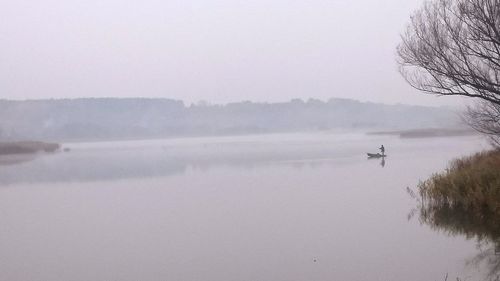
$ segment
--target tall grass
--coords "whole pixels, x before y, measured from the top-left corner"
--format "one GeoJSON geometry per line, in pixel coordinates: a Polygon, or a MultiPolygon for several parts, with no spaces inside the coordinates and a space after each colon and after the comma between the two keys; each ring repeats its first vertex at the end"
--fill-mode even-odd
{"type": "MultiPolygon", "coordinates": [[[[420,183],[418,189],[421,197],[419,201],[420,221],[435,230],[444,232],[453,236],[464,236],[469,239],[476,239],[480,244],[491,245],[493,249],[479,254],[475,259],[477,263],[485,262],[488,268],[485,274],[487,280],[500,280],[500,256],[496,254],[500,246],[500,150],[493,150],[480,153],[452,161],[447,169],[443,172],[432,175],[429,179],[420,183]]],[[[410,195],[416,197],[412,191],[410,195]]]]}
{"type": "Polygon", "coordinates": [[[427,204],[447,205],[452,208],[457,208],[482,215],[485,211],[494,216],[500,217],[500,150],[493,150],[475,154],[471,156],[452,161],[446,172],[435,174],[425,181],[419,184],[419,191],[423,201],[427,204]]]}

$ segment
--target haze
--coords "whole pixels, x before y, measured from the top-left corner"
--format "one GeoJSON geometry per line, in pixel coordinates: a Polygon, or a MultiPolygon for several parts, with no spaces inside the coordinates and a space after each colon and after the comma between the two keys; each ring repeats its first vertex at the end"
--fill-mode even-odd
{"type": "MultiPolygon", "coordinates": [[[[397,57],[410,64],[414,60],[395,53],[411,17],[424,1],[378,0],[246,0],[78,0],[0,1],[0,281],[86,281],[91,280],[202,281],[461,280],[500,280],[500,188],[500,152],[490,144],[500,144],[498,104],[480,104],[463,112],[464,99],[425,94],[412,89],[398,71],[397,57]],[[484,137],[473,128],[493,133],[484,137]]],[[[427,5],[415,39],[427,34],[432,39],[408,43],[421,67],[453,81],[477,58],[433,67],[427,42],[440,46],[436,61],[464,42],[482,38],[477,31],[483,23],[497,24],[493,9],[500,5],[500,0],[479,1],[431,0],[440,5],[427,5]],[[457,36],[456,28],[468,36],[457,36]],[[452,41],[449,48],[440,43],[452,41]]],[[[494,100],[489,81],[470,74],[474,82],[463,87],[494,100]]]]}
{"type": "Polygon", "coordinates": [[[12,99],[66,98],[87,97],[163,97],[192,102],[203,100],[215,103],[224,103],[245,100],[273,102],[312,97],[326,100],[331,97],[343,97],[373,102],[433,105],[449,104],[455,100],[423,95],[411,89],[399,75],[395,61],[395,48],[412,11],[416,9],[421,1],[388,0],[384,1],[262,1],[152,1],[65,1],[49,0],[45,1],[2,1],[0,5],[0,89],[3,98],[12,99]]]}

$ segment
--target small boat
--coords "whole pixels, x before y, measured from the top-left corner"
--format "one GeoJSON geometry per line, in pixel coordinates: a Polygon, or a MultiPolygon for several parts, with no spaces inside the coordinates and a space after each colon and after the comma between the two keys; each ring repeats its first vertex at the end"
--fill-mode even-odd
{"type": "Polygon", "coordinates": [[[367,156],[370,158],[380,158],[385,157],[388,155],[378,153],[374,154],[375,153],[367,153],[367,156]]]}

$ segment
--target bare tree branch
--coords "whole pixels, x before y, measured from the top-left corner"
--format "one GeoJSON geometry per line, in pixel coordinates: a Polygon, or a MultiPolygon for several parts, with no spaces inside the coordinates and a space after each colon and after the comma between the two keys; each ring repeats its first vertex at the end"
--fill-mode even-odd
{"type": "Polygon", "coordinates": [[[408,83],[414,88],[426,93],[447,96],[464,96],[479,99],[476,107],[470,107],[464,117],[468,124],[477,130],[490,136],[494,142],[500,145],[500,0],[431,0],[424,3],[423,7],[412,16],[411,21],[402,37],[402,40],[397,50],[398,56],[399,70],[408,83]]]}
{"type": "Polygon", "coordinates": [[[426,92],[442,95],[460,95],[483,99],[500,105],[500,0],[435,0],[424,4],[423,8],[414,14],[398,48],[399,63],[401,72],[407,81],[416,88],[426,92]]]}

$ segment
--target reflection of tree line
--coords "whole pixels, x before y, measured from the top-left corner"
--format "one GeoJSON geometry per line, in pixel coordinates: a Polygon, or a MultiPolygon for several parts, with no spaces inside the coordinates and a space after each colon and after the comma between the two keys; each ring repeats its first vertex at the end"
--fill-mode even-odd
{"type": "Polygon", "coordinates": [[[500,216],[496,213],[483,206],[477,206],[479,209],[471,208],[459,203],[444,201],[440,200],[436,201],[431,198],[425,198],[420,200],[418,211],[420,222],[428,226],[435,231],[440,231],[452,236],[464,236],[468,239],[477,239],[480,250],[482,251],[467,263],[477,267],[484,265],[488,267],[487,275],[487,280],[500,280],[500,216]]]}
{"type": "Polygon", "coordinates": [[[0,157],[0,186],[19,183],[70,182],[104,181],[111,180],[160,177],[184,174],[187,170],[204,171],[218,167],[233,167],[245,169],[252,169],[268,165],[282,165],[300,169],[309,167],[313,168],[326,165],[334,165],[339,162],[349,161],[349,158],[338,158],[338,153],[334,150],[314,147],[300,150],[294,146],[288,149],[281,148],[277,149],[273,146],[263,151],[248,150],[232,150],[226,147],[216,149],[195,147],[191,149],[166,149],[152,148],[123,150],[117,149],[111,149],[107,151],[99,151],[95,150],[83,151],[75,150],[69,153],[50,155],[46,157],[24,157],[17,156],[8,158],[4,156],[0,157]]]}

